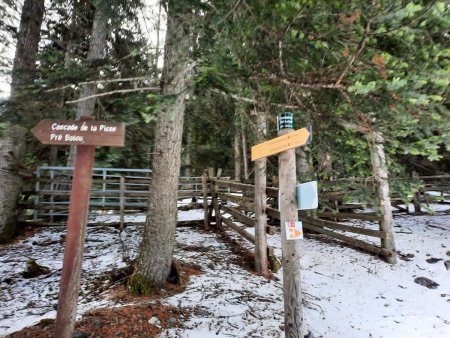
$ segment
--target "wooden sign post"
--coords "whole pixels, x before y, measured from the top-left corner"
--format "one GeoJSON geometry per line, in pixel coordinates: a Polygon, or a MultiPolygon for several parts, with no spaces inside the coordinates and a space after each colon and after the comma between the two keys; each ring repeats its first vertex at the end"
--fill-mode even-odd
{"type": "MultiPolygon", "coordinates": [[[[284,314],[285,328],[285,337],[290,338],[304,338],[304,329],[302,305],[301,279],[300,262],[301,250],[300,241],[297,239],[289,239],[286,234],[290,232],[285,228],[298,221],[298,213],[296,199],[296,186],[297,182],[296,173],[295,148],[307,144],[311,141],[310,129],[304,128],[294,131],[293,126],[293,117],[291,113],[281,113],[278,118],[278,137],[252,147],[252,160],[257,159],[275,154],[279,154],[278,158],[279,168],[279,204],[281,231],[282,261],[283,273],[284,314]]],[[[292,238],[302,238],[302,236],[295,236],[292,238]]]]}
{"type": "Polygon", "coordinates": [[[89,205],[90,192],[92,183],[92,171],[94,160],[95,146],[109,146],[120,147],[124,146],[125,127],[124,123],[95,121],[85,118],[78,121],[61,121],[43,120],[30,131],[44,144],[70,145],[77,146],[70,201],[67,232],[57,311],[54,333],[54,337],[63,338],[72,338],[75,324],[83,254],[89,205]]]}

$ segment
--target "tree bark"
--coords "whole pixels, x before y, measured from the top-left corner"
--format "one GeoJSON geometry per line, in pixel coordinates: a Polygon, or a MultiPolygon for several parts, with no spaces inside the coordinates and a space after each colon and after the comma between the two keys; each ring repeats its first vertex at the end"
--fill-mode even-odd
{"type": "Polygon", "coordinates": [[[385,153],[383,143],[383,133],[376,131],[371,131],[367,136],[371,154],[372,165],[373,173],[378,192],[378,196],[382,215],[382,219],[380,222],[380,230],[385,231],[387,235],[386,239],[381,239],[381,247],[393,252],[391,256],[387,257],[387,261],[392,264],[397,263],[397,257],[395,249],[395,245],[393,225],[393,220],[388,179],[388,171],[385,153]]]}
{"type": "MultiPolygon", "coordinates": [[[[100,5],[95,10],[95,14],[93,22],[92,30],[87,58],[89,67],[95,67],[96,61],[104,59],[107,40],[108,30],[108,18],[102,10],[100,5]]],[[[93,116],[96,100],[96,98],[90,98],[90,99],[79,101],[76,108],[76,120],[83,116],[93,116]]],[[[88,97],[97,94],[97,84],[92,83],[82,85],[80,94],[80,98],[88,97]]],[[[67,166],[73,166],[75,161],[76,147],[71,145],[67,162],[67,166]]]]}
{"type": "Polygon", "coordinates": [[[249,168],[248,159],[247,142],[246,133],[244,125],[241,120],[241,130],[242,150],[242,158],[244,170],[244,180],[247,181],[248,181],[249,177],[249,168]]]}
{"type": "Polygon", "coordinates": [[[165,283],[170,273],[175,241],[175,230],[177,222],[177,200],[184,115],[186,90],[187,86],[186,81],[189,74],[189,46],[190,42],[187,25],[183,20],[183,7],[174,0],[168,2],[167,28],[163,71],[162,78],[162,94],[168,99],[160,111],[156,125],[152,179],[149,200],[149,209],[137,264],[130,283],[130,291],[135,294],[151,294],[165,283]]]}
{"type": "Polygon", "coordinates": [[[36,57],[40,36],[40,30],[43,18],[44,10],[44,0],[25,0],[22,9],[21,20],[13,66],[11,89],[10,107],[12,107],[17,118],[16,122],[7,122],[0,140],[0,244],[10,240],[15,231],[16,216],[17,210],[17,203],[22,190],[23,182],[19,169],[22,165],[26,146],[26,130],[19,125],[26,113],[22,108],[27,89],[26,87],[32,83],[36,66],[36,57]]]}
{"type": "Polygon", "coordinates": [[[237,181],[241,181],[241,172],[242,160],[240,134],[240,130],[236,127],[235,126],[234,145],[234,156],[235,180],[237,181]]]}
{"type": "Polygon", "coordinates": [[[190,177],[192,173],[192,157],[191,152],[192,154],[193,134],[189,127],[188,129],[185,137],[186,142],[185,147],[184,147],[182,152],[183,156],[183,176],[190,177]]]}
{"type": "MultiPolygon", "coordinates": [[[[267,165],[267,158],[262,158],[255,161],[255,216],[256,220],[255,233],[255,270],[267,276],[268,272],[267,236],[266,227],[267,229],[267,216],[266,212],[267,204],[267,197],[266,193],[267,179],[266,171],[267,165]]],[[[267,117],[266,112],[256,112],[257,143],[264,142],[267,131],[267,117]]]]}
{"type": "Polygon", "coordinates": [[[304,147],[299,147],[295,149],[296,155],[296,174],[299,179],[301,182],[305,182],[309,181],[312,177],[311,176],[311,171],[312,173],[309,157],[309,151],[308,146],[302,146],[304,147]]]}

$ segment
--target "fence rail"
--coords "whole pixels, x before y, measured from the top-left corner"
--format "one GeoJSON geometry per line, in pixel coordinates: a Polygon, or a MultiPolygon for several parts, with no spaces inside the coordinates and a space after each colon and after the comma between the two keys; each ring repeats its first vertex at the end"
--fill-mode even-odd
{"type": "MultiPolygon", "coordinates": [[[[145,169],[101,168],[93,168],[93,182],[90,195],[90,213],[106,210],[117,210],[121,215],[128,212],[146,211],[148,207],[148,202],[151,179],[151,170],[145,169]]],[[[20,203],[24,211],[24,220],[47,224],[65,220],[67,218],[70,201],[70,197],[73,167],[52,167],[45,166],[36,168],[36,181],[33,190],[25,193],[20,203]]],[[[202,197],[200,177],[180,177],[178,199],[202,197]]]]}

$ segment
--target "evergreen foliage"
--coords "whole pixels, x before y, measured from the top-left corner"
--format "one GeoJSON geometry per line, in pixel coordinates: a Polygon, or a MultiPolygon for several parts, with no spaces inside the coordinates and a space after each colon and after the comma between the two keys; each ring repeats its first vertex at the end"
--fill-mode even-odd
{"type": "MultiPolygon", "coordinates": [[[[444,1],[421,0],[412,2],[379,0],[375,2],[287,0],[279,1],[216,1],[207,2],[196,1],[180,1],[177,6],[189,13],[193,34],[192,48],[196,58],[187,109],[185,129],[192,132],[189,144],[186,137],[184,151],[191,153],[192,168],[198,175],[206,166],[221,166],[231,175],[232,167],[234,131],[243,127],[249,147],[254,143],[252,122],[248,114],[251,110],[270,110],[268,139],[275,136],[275,115],[282,111],[294,111],[296,119],[296,128],[313,125],[314,139],[310,151],[318,177],[327,177],[328,173],[317,172],[321,165],[318,153],[331,155],[334,176],[371,176],[369,149],[363,135],[372,129],[384,134],[392,174],[407,175],[413,170],[425,173],[436,173],[448,170],[450,135],[449,91],[450,65],[449,8],[444,1]]],[[[157,85],[159,76],[156,66],[157,51],[149,48],[137,18],[142,8],[142,1],[73,1],[68,9],[66,1],[52,0],[46,11],[46,21],[42,31],[37,73],[33,88],[23,93],[24,99],[7,111],[3,109],[2,120],[20,120],[27,129],[43,118],[73,118],[74,105],[66,102],[77,99],[81,83],[88,81],[106,81],[98,84],[102,93],[157,85]],[[95,6],[103,6],[111,28],[106,60],[88,65],[85,61],[95,6]],[[134,81],[106,82],[118,78],[138,78],[134,81]]],[[[99,149],[97,156],[98,165],[107,166],[148,167],[155,113],[166,98],[155,92],[138,91],[98,97],[95,116],[99,119],[127,122],[127,149],[99,149]]],[[[17,32],[12,19],[19,11],[15,2],[5,1],[0,7],[5,19],[0,24],[0,40],[5,48],[17,32]]],[[[48,148],[30,139],[32,152],[28,153],[28,163],[50,163],[48,148]]],[[[5,73],[7,58],[1,58],[1,71],[5,73]]],[[[59,150],[60,165],[65,162],[63,150],[59,150]]],[[[269,160],[269,171],[274,168],[269,160]]]]}

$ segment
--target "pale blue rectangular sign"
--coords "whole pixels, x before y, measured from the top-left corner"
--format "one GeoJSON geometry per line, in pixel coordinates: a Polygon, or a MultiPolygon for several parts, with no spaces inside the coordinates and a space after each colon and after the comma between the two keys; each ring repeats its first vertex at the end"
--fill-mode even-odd
{"type": "Polygon", "coordinates": [[[306,183],[298,184],[296,187],[297,205],[297,209],[299,210],[318,209],[318,194],[317,181],[312,181],[306,183]]]}

